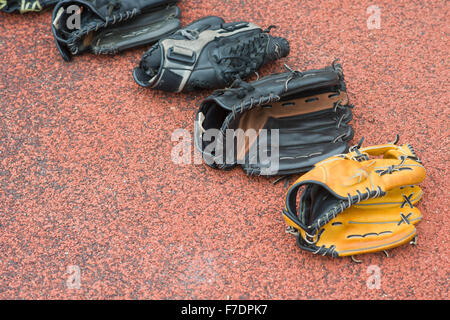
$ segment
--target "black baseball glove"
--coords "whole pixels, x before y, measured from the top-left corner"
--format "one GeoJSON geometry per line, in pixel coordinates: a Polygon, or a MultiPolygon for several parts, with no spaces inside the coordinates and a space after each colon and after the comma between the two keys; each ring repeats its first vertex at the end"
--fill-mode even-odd
{"type": "Polygon", "coordinates": [[[250,83],[236,80],[230,88],[215,91],[212,95],[203,101],[196,117],[195,126],[195,140],[197,149],[201,152],[206,163],[212,167],[226,169],[240,163],[247,174],[266,175],[282,175],[306,172],[312,168],[315,163],[334,155],[347,152],[347,142],[353,138],[353,128],[348,124],[352,117],[352,106],[349,105],[341,66],[334,63],[330,66],[322,69],[303,72],[294,71],[289,68],[288,72],[270,75],[250,83]]]}
{"type": "Polygon", "coordinates": [[[55,5],[52,18],[52,29],[59,50],[65,60],[69,61],[72,55],[76,55],[86,51],[91,51],[97,54],[113,54],[126,49],[151,43],[156,41],[180,28],[180,9],[174,4],[179,0],[62,0],[55,5]]]}
{"type": "Polygon", "coordinates": [[[16,12],[22,13],[33,12],[39,12],[55,4],[58,0],[0,0],[0,11],[9,13],[16,12]]]}
{"type": "Polygon", "coordinates": [[[170,36],[162,39],[145,53],[139,67],[135,68],[133,75],[135,80],[139,85],[171,92],[190,91],[197,89],[212,89],[223,88],[232,83],[236,76],[244,78],[255,73],[262,65],[288,55],[289,51],[289,44],[284,38],[273,37],[269,34],[270,28],[264,31],[258,26],[248,22],[237,22],[227,23],[221,18],[214,16],[209,16],[194,22],[170,36]]]}

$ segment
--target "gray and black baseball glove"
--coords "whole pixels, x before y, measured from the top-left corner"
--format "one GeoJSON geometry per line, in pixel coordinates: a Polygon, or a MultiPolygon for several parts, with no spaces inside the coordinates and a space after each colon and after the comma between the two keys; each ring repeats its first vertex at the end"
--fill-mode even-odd
{"type": "Polygon", "coordinates": [[[247,22],[237,22],[227,23],[221,18],[214,16],[209,16],[194,22],[170,36],[162,39],[145,53],[139,65],[133,72],[135,81],[142,86],[172,92],[191,91],[197,89],[212,89],[223,88],[232,83],[236,77],[245,78],[255,73],[262,65],[289,55],[289,44],[284,38],[273,37],[269,34],[270,28],[263,30],[257,25],[247,22]]]}

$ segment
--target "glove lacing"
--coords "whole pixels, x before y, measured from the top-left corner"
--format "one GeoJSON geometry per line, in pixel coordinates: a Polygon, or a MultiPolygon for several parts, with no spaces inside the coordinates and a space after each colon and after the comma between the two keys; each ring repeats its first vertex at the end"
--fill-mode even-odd
{"type": "Polygon", "coordinates": [[[267,47],[269,43],[269,38],[266,33],[261,33],[241,42],[234,46],[226,48],[224,56],[219,57],[215,56],[215,63],[222,66],[221,67],[225,69],[221,71],[223,79],[227,82],[231,82],[236,74],[243,78],[258,70],[263,63],[267,51],[267,47]]]}

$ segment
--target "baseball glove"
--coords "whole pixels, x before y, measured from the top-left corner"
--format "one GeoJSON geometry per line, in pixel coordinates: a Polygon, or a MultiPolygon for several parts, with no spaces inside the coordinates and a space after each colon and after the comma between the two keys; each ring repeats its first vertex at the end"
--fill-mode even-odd
{"type": "Polygon", "coordinates": [[[91,51],[96,54],[113,54],[134,47],[152,43],[180,28],[180,9],[174,5],[178,0],[62,0],[55,5],[52,18],[52,30],[59,50],[65,61],[69,61],[72,55],[77,55],[86,51],[91,51]]]}
{"type": "Polygon", "coordinates": [[[203,101],[197,114],[195,124],[195,142],[197,149],[201,152],[206,163],[212,167],[226,169],[240,164],[248,175],[284,175],[305,172],[311,169],[314,164],[331,156],[349,151],[346,143],[353,138],[353,128],[348,124],[352,117],[352,107],[348,101],[341,65],[334,63],[322,69],[303,72],[294,71],[289,68],[288,72],[270,75],[250,83],[236,80],[230,88],[215,91],[212,95],[203,101]]]}
{"type": "Polygon", "coordinates": [[[387,144],[364,148],[354,147],[350,153],[331,157],[315,165],[314,169],[299,178],[288,191],[283,216],[289,227],[298,230],[297,244],[303,249],[319,254],[335,257],[386,250],[404,244],[414,238],[416,234],[414,224],[421,220],[421,212],[413,206],[422,196],[422,190],[416,185],[425,179],[425,170],[411,146],[407,144],[400,146],[393,144],[387,144]],[[299,208],[297,213],[297,193],[303,185],[304,190],[299,203],[299,208]],[[369,158],[369,156],[382,156],[382,158],[369,158]]]}
{"type": "Polygon", "coordinates": [[[227,23],[221,18],[214,16],[209,16],[194,22],[184,28],[179,30],[172,35],[161,40],[145,53],[139,65],[133,72],[135,81],[142,86],[172,92],[191,91],[197,89],[210,89],[223,88],[232,83],[236,76],[244,78],[254,74],[262,65],[289,55],[289,43],[283,38],[269,36],[270,27],[264,31],[258,26],[248,22],[237,22],[227,23]]]}
{"type": "Polygon", "coordinates": [[[0,11],[9,13],[16,12],[22,13],[33,12],[37,12],[42,11],[48,7],[53,5],[60,0],[0,0],[0,11]]]}

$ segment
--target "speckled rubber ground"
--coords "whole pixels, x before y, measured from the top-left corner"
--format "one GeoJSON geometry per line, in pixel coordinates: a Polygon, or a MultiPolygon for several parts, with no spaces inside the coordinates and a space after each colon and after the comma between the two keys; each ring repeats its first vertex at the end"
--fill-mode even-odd
{"type": "Polygon", "coordinates": [[[335,259],[316,256],[298,249],[293,238],[286,233],[281,210],[286,189],[282,184],[272,185],[273,179],[247,177],[239,168],[228,172],[215,171],[202,164],[180,166],[171,161],[173,131],[181,128],[193,132],[193,119],[199,103],[209,92],[179,95],[151,91],[140,87],[133,81],[131,71],[147,48],[140,48],[115,56],[83,55],[65,63],[56,49],[50,27],[51,13],[19,15],[0,13],[0,299],[121,299],[209,299],[331,299],[335,298],[406,299],[449,299],[449,293],[449,147],[449,1],[350,1],[186,0],[181,3],[183,25],[205,15],[220,14],[227,20],[248,20],[264,26],[278,25],[272,34],[287,37],[292,45],[290,57],[261,70],[261,75],[283,70],[283,63],[302,70],[326,66],[335,58],[341,58],[354,111],[355,142],[364,136],[368,145],[392,141],[399,132],[402,142],[412,143],[427,168],[427,177],[422,186],[425,194],[419,206],[425,219],[418,225],[418,245],[392,249],[388,259],[382,253],[360,256],[361,264],[353,263],[349,258],[335,259]],[[377,4],[381,10],[381,28],[369,30],[367,8],[377,4]],[[370,265],[378,265],[381,273],[380,289],[368,289],[370,265]],[[80,289],[73,288],[73,277],[66,272],[77,266],[81,273],[80,289]]]}

